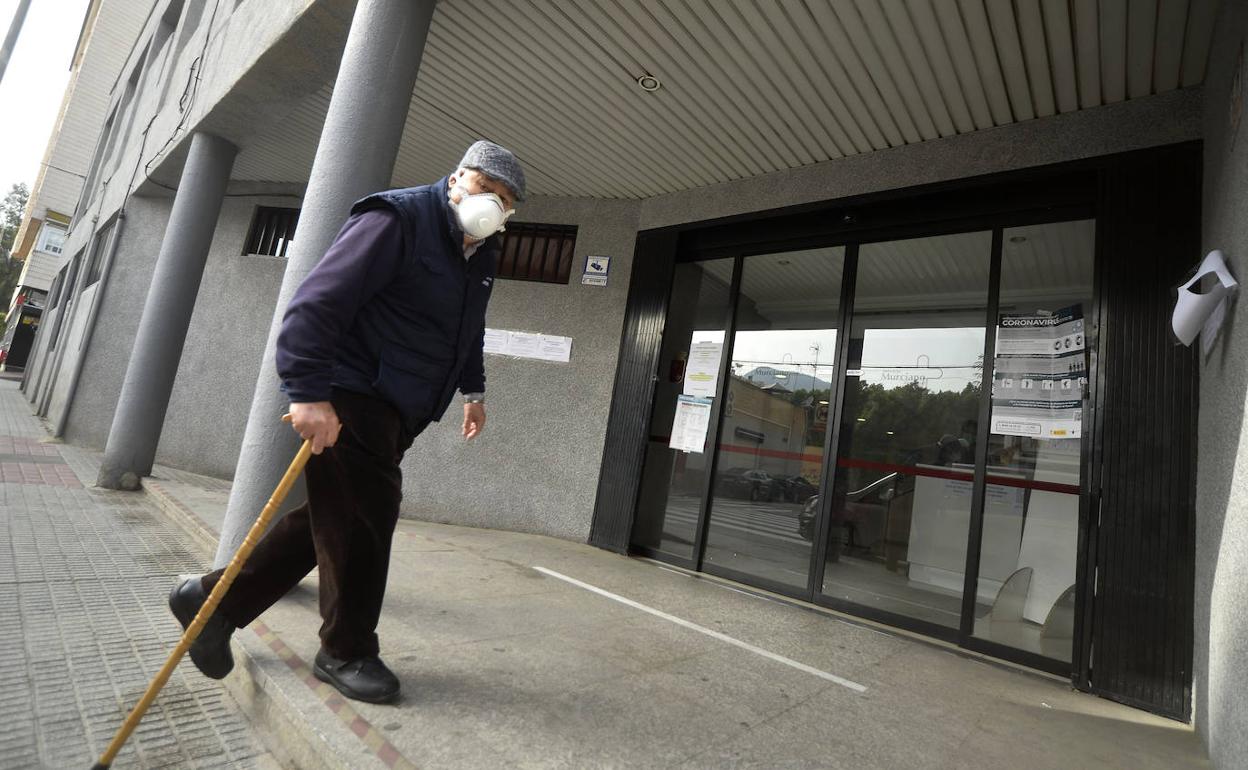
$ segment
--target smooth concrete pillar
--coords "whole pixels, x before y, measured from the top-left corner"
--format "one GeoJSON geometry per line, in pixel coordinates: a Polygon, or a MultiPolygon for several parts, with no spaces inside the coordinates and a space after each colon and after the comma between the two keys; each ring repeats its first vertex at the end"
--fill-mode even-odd
{"type": "MultiPolygon", "coordinates": [[[[289,406],[275,369],[275,345],[285,309],[301,282],[328,249],[356,200],[389,186],[436,0],[358,0],[301,210],[297,236],[291,247],[261,364],[216,557],[216,566],[225,566],[263,507],[298,448],[298,436],[279,419],[289,406]]],[[[287,509],[302,501],[303,494],[297,489],[288,496],[287,509]]]]}
{"type": "Polygon", "coordinates": [[[234,145],[216,136],[200,132],[193,135],[141,317],[110,431],[97,484],[110,489],[138,489],[140,477],[150,473],[208,254],[237,150],[234,145]]]}

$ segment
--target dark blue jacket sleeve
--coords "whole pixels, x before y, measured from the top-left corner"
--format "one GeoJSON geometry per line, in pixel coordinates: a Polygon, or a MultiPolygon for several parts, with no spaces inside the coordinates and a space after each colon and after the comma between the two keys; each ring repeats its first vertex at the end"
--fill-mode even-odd
{"type": "Polygon", "coordinates": [[[468,355],[461,373],[459,388],[462,393],[483,393],[485,389],[485,379],[483,353],[484,333],[483,329],[468,355]]]}
{"type": "Polygon", "coordinates": [[[337,348],[343,336],[350,328],[360,307],[388,284],[396,273],[403,258],[403,239],[398,214],[386,209],[372,209],[350,216],[323,258],[304,279],[287,308],[277,342],[276,362],[283,389],[292,402],[329,401],[337,348]]]}

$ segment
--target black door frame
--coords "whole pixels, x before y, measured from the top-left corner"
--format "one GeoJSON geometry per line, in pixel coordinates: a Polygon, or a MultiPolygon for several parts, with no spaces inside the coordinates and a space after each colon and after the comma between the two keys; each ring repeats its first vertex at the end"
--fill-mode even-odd
{"type": "MultiPolygon", "coordinates": [[[[1188,143],[999,174],[659,229],[639,234],[638,257],[643,239],[663,236],[668,247],[649,267],[668,274],[676,262],[733,257],[738,281],[743,258],[763,253],[846,245],[846,273],[842,288],[841,327],[835,384],[829,418],[824,484],[833,478],[826,465],[835,462],[840,418],[844,403],[844,373],[852,307],[851,244],[1081,219],[1096,219],[1096,272],[1092,312],[1088,313],[1089,331],[1102,339],[1115,311],[1103,304],[1106,250],[1103,216],[1112,215],[1119,230],[1131,219],[1123,203],[1111,203],[1103,180],[1128,169],[1193,165],[1199,178],[1200,143],[1188,143]]],[[[1107,632],[1102,612],[1094,612],[1097,584],[1098,542],[1104,538],[1102,503],[1100,464],[1107,462],[1099,442],[1103,407],[1109,407],[1105,368],[1099,359],[1103,342],[1089,345],[1089,393],[1084,406],[1085,439],[1083,446],[1077,574],[1077,609],[1072,663],[1054,667],[1054,661],[966,635],[965,630],[938,627],[882,611],[852,605],[716,567],[709,572],[788,596],[964,645],[969,649],[1070,676],[1075,687],[1178,718],[1185,718],[1191,705],[1165,705],[1115,693],[1116,681],[1093,684],[1092,650],[1094,639],[1107,632]]],[[[607,526],[598,519],[616,516],[615,537],[590,540],[612,550],[636,552],[695,569],[700,568],[706,532],[699,530],[694,558],[684,563],[667,555],[631,548],[627,537],[636,508],[640,463],[607,466],[620,437],[609,426],[594,530],[607,526]],[[603,491],[609,481],[632,493],[620,504],[603,507],[603,491]],[[630,486],[619,484],[631,467],[635,473],[630,486]]],[[[611,412],[612,425],[617,425],[617,412],[640,416],[647,434],[652,403],[621,403],[623,380],[619,368],[611,412]]],[[[1174,656],[1178,667],[1191,655],[1191,618],[1174,617],[1174,656]]],[[[632,345],[626,326],[620,357],[621,365],[649,357],[657,368],[658,351],[632,345]]],[[[820,564],[826,556],[828,515],[821,512],[812,560],[820,564]]],[[[1199,245],[1199,202],[1194,219],[1186,209],[1172,227],[1197,234],[1191,240],[1199,245]]],[[[986,440],[978,440],[975,489],[980,488],[986,467],[986,440]]],[[[978,547],[968,541],[967,585],[977,578],[978,547]]],[[[973,502],[972,527],[976,539],[982,538],[982,499],[973,502]]],[[[1189,542],[1175,580],[1191,582],[1189,542]]],[[[650,297],[648,309],[666,315],[668,296],[650,297]]],[[[994,234],[993,271],[999,270],[999,232],[994,234]]],[[[999,272],[990,281],[994,301],[999,295],[999,272]]],[[[699,529],[704,531],[708,499],[704,497],[699,529]]],[[[726,362],[735,331],[726,329],[726,362]]],[[[985,323],[995,331],[995,302],[985,323]]],[[[989,420],[980,419],[980,436],[989,429],[989,420]]],[[[1175,509],[1174,516],[1194,515],[1175,509]]],[[[722,403],[715,422],[722,420],[722,403]]]]}
{"type": "MultiPolygon", "coordinates": [[[[927,635],[971,649],[1062,676],[1071,676],[1073,664],[1009,647],[973,636],[973,613],[980,558],[988,441],[991,367],[984,367],[970,522],[969,526],[962,615],[959,628],[951,628],[824,595],[821,590],[828,546],[829,510],[838,454],[851,329],[859,248],[865,243],[971,232],[991,232],[991,245],[988,302],[985,309],[985,360],[991,360],[995,346],[995,320],[998,314],[1003,232],[1006,228],[1095,218],[1095,208],[1089,201],[986,216],[965,217],[942,222],[879,227],[847,234],[843,239],[820,238],[800,244],[787,243],[786,250],[844,247],[845,251],[840,300],[837,351],[825,444],[819,511],[806,587],[801,588],[705,562],[706,537],[713,497],[712,491],[719,458],[716,449],[725,416],[725,398],[717,397],[707,441],[708,457],[691,560],[653,549],[634,549],[647,557],[768,590],[775,593],[927,635]]],[[[745,259],[777,251],[763,243],[754,243],[732,255],[719,248],[710,257],[689,249],[676,254],[677,263],[729,258],[734,259],[723,350],[720,363],[720,382],[727,383],[737,328],[737,304],[745,259]]],[[[1088,315],[1094,318],[1098,311],[1094,305],[1088,315]]],[[[1085,465],[1082,480],[1090,475],[1085,465]]],[[[1094,304],[1100,298],[1094,288],[1094,304]]],[[[1081,517],[1085,507],[1081,493],[1081,517]]],[[[1087,520],[1081,519],[1081,533],[1087,520]]]]}

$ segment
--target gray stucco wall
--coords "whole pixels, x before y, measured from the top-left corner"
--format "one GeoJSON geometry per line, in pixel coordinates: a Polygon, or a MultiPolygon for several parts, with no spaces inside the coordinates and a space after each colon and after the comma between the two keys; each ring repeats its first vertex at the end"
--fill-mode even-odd
{"type": "MultiPolygon", "coordinates": [[[[272,307],[285,261],[270,258],[240,255],[255,205],[296,206],[299,200],[288,197],[248,197],[226,199],[211,247],[157,453],[157,462],[226,478],[232,477],[272,307]]],[[[106,442],[136,331],[168,219],[171,199],[134,197],[128,202],[126,223],[101,304],[93,340],[85,358],[77,394],[71,409],[65,439],[76,444],[102,450],[106,442]]],[[[67,356],[56,388],[65,389],[72,362],[67,356]]],[[[76,349],[79,333],[65,338],[76,349]]]]}
{"type": "Polygon", "coordinates": [[[489,327],[573,337],[571,363],[561,364],[487,355],[487,424],[484,433],[471,443],[461,439],[462,407],[455,402],[444,419],[418,438],[404,463],[404,515],[429,520],[539,533],[583,541],[588,537],[605,437],[606,418],[613,385],[637,227],[637,205],[630,202],[571,199],[539,199],[522,206],[518,220],[579,226],[571,282],[563,285],[497,280],[486,319],[489,327]],[[612,257],[608,287],[581,286],[580,276],[586,254],[612,257]]]}
{"type": "MultiPolygon", "coordinates": [[[[52,425],[56,424],[67,405],[72,370],[75,359],[81,355],[82,340],[84,336],[89,315],[87,311],[98,292],[98,282],[83,289],[76,301],[77,309],[66,318],[66,327],[61,332],[61,343],[65,346],[59,371],[50,383],[51,392],[46,417],[52,425]]],[[[55,371],[55,356],[53,356],[53,371],[55,371]]]]}
{"type": "MultiPolygon", "coordinates": [[[[569,336],[575,340],[570,364],[561,364],[488,356],[488,430],[470,445],[459,436],[463,408],[454,403],[443,422],[432,426],[417,442],[405,463],[405,515],[432,520],[544,533],[583,541],[588,535],[628,287],[638,209],[636,202],[536,198],[523,207],[520,220],[579,226],[572,280],[567,286],[500,280],[494,291],[487,320],[491,327],[569,336]],[[578,278],[586,254],[613,257],[608,287],[581,286],[578,278]]],[[[224,478],[232,478],[268,327],[285,260],[239,255],[255,205],[298,205],[292,198],[227,198],[217,226],[159,444],[156,462],[224,478]]],[[[169,199],[133,199],[65,435],[68,441],[97,449],[104,447],[169,211],[169,199]]]]}
{"type": "MultiPolygon", "coordinates": [[[[1242,768],[1248,756],[1248,614],[1248,468],[1248,435],[1245,431],[1245,403],[1248,378],[1248,302],[1239,299],[1217,348],[1204,362],[1201,373],[1198,462],[1195,651],[1195,720],[1216,768],[1242,768]]],[[[1230,132],[1230,93],[1233,71],[1248,28],[1248,3],[1223,3],[1205,88],[1204,250],[1222,249],[1239,281],[1248,280],[1248,136],[1248,126],[1241,124],[1236,138],[1230,132]]]]}
{"type": "MultiPolygon", "coordinates": [[[[100,301],[96,325],[90,346],[85,351],[78,388],[70,410],[64,438],[68,442],[96,449],[104,447],[133,345],[134,338],[172,203],[170,198],[132,197],[127,205],[126,218],[105,289],[100,301]]],[[[64,377],[72,369],[72,359],[67,355],[61,370],[64,377]]],[[[65,340],[76,348],[78,339],[65,340]]]]}
{"type": "Polygon", "coordinates": [[[298,198],[226,198],[207,261],[158,448],[156,462],[222,478],[233,477],[273,309],[286,263],[285,259],[241,254],[256,205],[298,207],[298,198]]]}
{"type": "Polygon", "coordinates": [[[26,400],[34,406],[42,389],[42,373],[44,369],[44,363],[51,335],[51,330],[55,328],[61,309],[48,307],[44,310],[23,376],[23,387],[26,400]]]}

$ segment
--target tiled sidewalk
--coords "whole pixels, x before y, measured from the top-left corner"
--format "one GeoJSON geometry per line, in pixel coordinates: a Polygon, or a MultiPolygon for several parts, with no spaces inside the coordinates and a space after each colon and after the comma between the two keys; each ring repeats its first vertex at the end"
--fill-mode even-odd
{"type": "MultiPolygon", "coordinates": [[[[177,641],[180,631],[167,612],[165,598],[176,574],[202,570],[201,557],[145,496],[87,488],[91,478],[80,479],[65,461],[59,445],[40,441],[45,432],[12,382],[0,380],[0,432],[0,479],[0,650],[0,766],[7,768],[86,768],[96,760],[177,641]]],[[[115,763],[115,768],[256,768],[277,767],[222,686],[195,673],[187,661],[178,669],[115,763]]]]}

